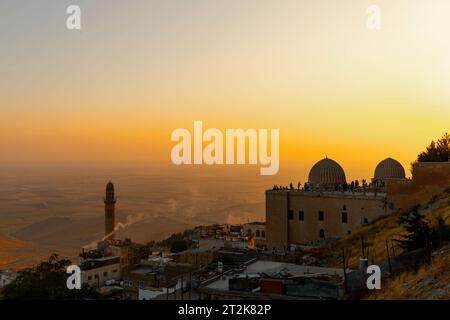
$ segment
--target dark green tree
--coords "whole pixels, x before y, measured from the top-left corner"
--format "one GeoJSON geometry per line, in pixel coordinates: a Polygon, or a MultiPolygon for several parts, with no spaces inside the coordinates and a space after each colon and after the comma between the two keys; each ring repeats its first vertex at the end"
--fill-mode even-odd
{"type": "Polygon", "coordinates": [[[418,155],[417,161],[422,162],[445,162],[449,160],[450,154],[450,135],[446,132],[441,138],[436,141],[432,141],[425,151],[418,155]]]}
{"type": "Polygon", "coordinates": [[[176,253],[184,251],[188,249],[188,246],[185,241],[181,240],[177,240],[172,242],[170,251],[173,253],[176,253]]]}
{"type": "Polygon", "coordinates": [[[184,241],[188,246],[188,247],[192,244],[190,240],[188,239],[191,239],[194,233],[194,229],[189,229],[181,233],[177,233],[173,234],[169,237],[159,242],[155,243],[156,245],[160,247],[171,248],[174,242],[184,241]]]}
{"type": "Polygon", "coordinates": [[[58,254],[52,254],[47,261],[42,262],[33,268],[21,271],[15,281],[4,288],[4,300],[63,300],[86,299],[98,299],[100,296],[95,289],[88,286],[84,286],[79,290],[68,290],[66,282],[69,275],[66,272],[66,267],[70,265],[72,261],[65,259],[59,259],[58,254]]]}
{"type": "Polygon", "coordinates": [[[399,223],[404,226],[404,227],[407,232],[408,233],[401,237],[403,238],[396,241],[405,249],[408,250],[413,250],[426,247],[435,244],[435,233],[434,229],[430,227],[429,223],[425,220],[424,216],[420,213],[417,205],[409,214],[401,216],[399,219],[399,223]]]}
{"type": "Polygon", "coordinates": [[[440,215],[437,219],[437,225],[435,229],[435,233],[434,238],[437,245],[440,245],[441,243],[450,241],[450,225],[446,224],[445,219],[441,216],[440,215]]]}

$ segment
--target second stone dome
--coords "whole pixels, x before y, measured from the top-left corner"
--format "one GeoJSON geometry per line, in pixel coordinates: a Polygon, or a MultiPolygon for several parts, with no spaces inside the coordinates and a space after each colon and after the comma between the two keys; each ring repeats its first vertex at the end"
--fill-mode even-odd
{"type": "Polygon", "coordinates": [[[324,158],[315,164],[311,169],[309,175],[308,181],[313,187],[318,186],[329,188],[335,188],[337,185],[346,183],[345,173],[343,169],[337,162],[333,160],[328,158],[324,158]]]}
{"type": "Polygon", "coordinates": [[[398,179],[405,179],[405,171],[402,165],[396,160],[391,158],[387,158],[379,163],[375,168],[374,177],[375,180],[398,179]]]}

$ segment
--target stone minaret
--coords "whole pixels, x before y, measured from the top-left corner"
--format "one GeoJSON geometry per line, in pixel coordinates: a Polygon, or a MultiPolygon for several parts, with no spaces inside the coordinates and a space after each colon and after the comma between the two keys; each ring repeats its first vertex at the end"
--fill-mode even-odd
{"type": "Polygon", "coordinates": [[[110,182],[109,182],[106,187],[106,196],[104,200],[105,206],[105,239],[109,239],[112,240],[114,239],[115,217],[115,207],[116,199],[114,195],[114,185],[110,182]]]}

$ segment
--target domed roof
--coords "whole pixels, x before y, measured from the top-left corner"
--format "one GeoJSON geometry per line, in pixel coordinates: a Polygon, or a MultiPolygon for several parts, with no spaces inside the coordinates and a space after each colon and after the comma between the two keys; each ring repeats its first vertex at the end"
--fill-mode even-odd
{"type": "Polygon", "coordinates": [[[374,177],[375,180],[396,179],[405,179],[405,171],[402,165],[396,160],[391,158],[387,158],[379,163],[375,168],[374,177]]]}
{"type": "Polygon", "coordinates": [[[320,185],[321,186],[334,188],[337,185],[346,183],[345,173],[343,169],[337,162],[333,160],[328,158],[324,158],[318,162],[311,168],[308,179],[310,184],[314,186],[320,185]]]}

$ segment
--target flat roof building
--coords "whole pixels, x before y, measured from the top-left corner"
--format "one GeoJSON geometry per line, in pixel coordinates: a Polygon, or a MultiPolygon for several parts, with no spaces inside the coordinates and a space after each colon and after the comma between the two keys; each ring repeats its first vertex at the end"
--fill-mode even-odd
{"type": "Polygon", "coordinates": [[[205,282],[199,290],[202,299],[228,299],[289,300],[296,299],[337,299],[343,292],[341,287],[343,276],[343,270],[339,269],[305,266],[289,263],[270,261],[258,260],[243,265],[241,268],[229,271],[211,280],[205,282]]]}

